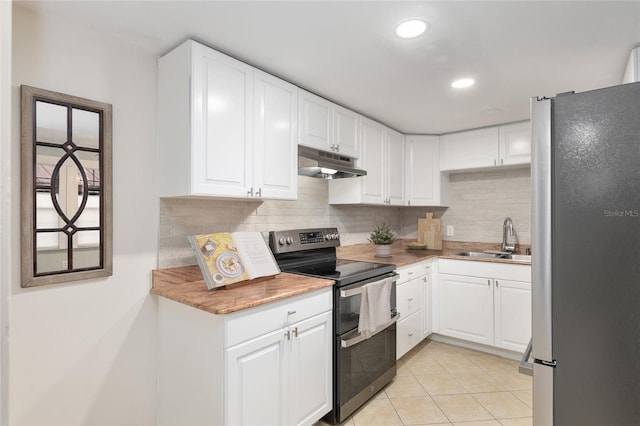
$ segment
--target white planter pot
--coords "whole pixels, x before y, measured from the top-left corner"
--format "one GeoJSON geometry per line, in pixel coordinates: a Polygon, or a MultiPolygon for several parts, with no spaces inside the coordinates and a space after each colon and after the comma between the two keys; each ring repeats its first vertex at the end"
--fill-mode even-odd
{"type": "Polygon", "coordinates": [[[391,245],[389,244],[376,244],[375,247],[375,256],[378,257],[391,257],[390,250],[391,252],[391,245]]]}

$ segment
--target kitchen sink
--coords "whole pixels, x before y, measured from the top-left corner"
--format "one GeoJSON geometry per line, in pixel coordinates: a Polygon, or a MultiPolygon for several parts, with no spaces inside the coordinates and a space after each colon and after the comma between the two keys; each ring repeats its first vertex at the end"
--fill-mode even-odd
{"type": "Polygon", "coordinates": [[[497,259],[503,259],[515,261],[531,262],[531,256],[529,255],[510,254],[502,253],[481,252],[471,251],[466,251],[454,254],[457,256],[461,256],[478,258],[497,259]]]}
{"type": "Polygon", "coordinates": [[[531,262],[531,255],[530,255],[508,254],[510,255],[503,255],[498,258],[511,260],[515,261],[518,261],[531,262]]]}
{"type": "Polygon", "coordinates": [[[480,258],[500,258],[500,255],[498,254],[482,252],[468,251],[457,253],[454,255],[459,256],[473,257],[480,258]]]}

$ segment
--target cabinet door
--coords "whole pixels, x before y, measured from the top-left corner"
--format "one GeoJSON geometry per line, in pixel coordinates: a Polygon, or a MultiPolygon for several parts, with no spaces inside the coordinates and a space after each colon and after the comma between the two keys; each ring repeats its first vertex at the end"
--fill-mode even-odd
{"type": "Polygon", "coordinates": [[[283,414],[286,407],[283,399],[288,367],[285,359],[286,355],[285,347],[286,339],[283,330],[279,330],[226,350],[227,378],[227,392],[225,396],[225,405],[227,409],[225,424],[234,425],[269,425],[288,424],[283,414]]]}
{"type": "Polygon", "coordinates": [[[425,274],[422,278],[423,286],[423,305],[422,309],[423,313],[423,318],[422,337],[423,339],[430,335],[433,331],[433,322],[432,317],[433,309],[432,302],[433,304],[432,285],[432,269],[430,265],[425,266],[425,274]]]}
{"type": "Polygon", "coordinates": [[[531,133],[530,122],[524,122],[508,125],[500,126],[500,165],[530,164],[531,160],[531,133]]]}
{"type": "Polygon", "coordinates": [[[253,112],[253,68],[232,58],[201,45],[194,44],[193,54],[192,87],[192,107],[191,192],[195,195],[245,196],[253,180],[251,163],[253,156],[251,145],[253,112]]]}
{"type": "Polygon", "coordinates": [[[442,136],[441,141],[441,170],[445,171],[492,167],[497,165],[499,153],[499,131],[498,127],[492,127],[483,129],[450,134],[442,136]]]}
{"type": "Polygon", "coordinates": [[[263,198],[292,199],[297,198],[297,142],[298,88],[282,80],[258,70],[254,70],[254,118],[253,162],[254,174],[253,189],[263,198]]]}
{"type": "Polygon", "coordinates": [[[519,352],[524,352],[531,336],[531,283],[518,281],[500,280],[496,279],[494,292],[495,308],[495,346],[519,352]]]}
{"type": "Polygon", "coordinates": [[[363,188],[362,200],[364,203],[379,204],[383,204],[385,199],[385,170],[384,172],[385,158],[384,127],[380,124],[368,119],[363,118],[361,122],[361,129],[362,141],[360,162],[360,166],[368,171],[366,176],[362,177],[364,183],[363,188]]]}
{"type": "Polygon", "coordinates": [[[332,103],[327,100],[301,89],[299,91],[299,137],[298,144],[326,151],[329,150],[332,143],[332,130],[331,113],[332,103]]]}
{"type": "Polygon", "coordinates": [[[332,409],[332,315],[330,311],[319,315],[290,326],[291,335],[290,356],[286,366],[289,370],[290,384],[288,390],[287,408],[290,412],[287,424],[311,424],[318,420],[332,409]]]}
{"type": "Polygon", "coordinates": [[[334,104],[333,107],[333,117],[334,143],[337,147],[338,153],[351,157],[358,158],[358,152],[360,140],[360,115],[355,112],[334,104]]]}
{"type": "Polygon", "coordinates": [[[387,204],[394,205],[404,205],[404,135],[387,129],[385,130],[386,158],[385,170],[386,176],[386,194],[387,204]]]}
{"type": "Polygon", "coordinates": [[[493,298],[492,281],[485,278],[446,274],[439,274],[439,281],[440,289],[439,298],[440,334],[489,345],[493,345],[494,340],[493,331],[493,298]]]}
{"type": "Polygon", "coordinates": [[[405,142],[405,196],[407,201],[407,205],[414,206],[436,206],[441,205],[441,194],[440,190],[441,186],[440,167],[439,138],[436,136],[407,136],[405,142]]]}

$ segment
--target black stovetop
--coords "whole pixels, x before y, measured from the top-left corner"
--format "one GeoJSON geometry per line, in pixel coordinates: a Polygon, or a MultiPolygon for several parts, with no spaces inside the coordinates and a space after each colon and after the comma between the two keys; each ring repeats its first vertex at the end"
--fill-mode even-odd
{"type": "Polygon", "coordinates": [[[292,273],[335,280],[337,286],[342,286],[380,276],[384,275],[395,270],[395,265],[382,263],[361,261],[344,259],[318,259],[317,261],[307,258],[305,264],[290,265],[282,264],[280,266],[281,270],[292,273]]]}

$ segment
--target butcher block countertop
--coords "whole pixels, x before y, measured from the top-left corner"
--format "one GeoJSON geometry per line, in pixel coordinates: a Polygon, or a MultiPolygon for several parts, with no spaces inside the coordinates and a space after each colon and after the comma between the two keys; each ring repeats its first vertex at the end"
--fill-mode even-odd
{"type": "MultiPolygon", "coordinates": [[[[208,291],[198,265],[186,266],[153,270],[151,293],[215,314],[227,314],[271,302],[302,294],[333,285],[333,280],[302,276],[283,272],[271,279],[251,281],[208,291]]],[[[499,244],[452,242],[443,242],[443,250],[410,250],[406,248],[410,240],[398,240],[392,246],[390,258],[375,258],[375,249],[372,243],[337,247],[338,258],[373,262],[390,263],[400,267],[435,257],[485,262],[531,264],[526,262],[517,262],[500,259],[482,259],[459,256],[454,254],[463,251],[499,250],[499,244]]],[[[523,251],[525,247],[518,247],[517,252],[523,251]]]]}
{"type": "Polygon", "coordinates": [[[316,278],[286,273],[280,273],[271,279],[251,281],[213,290],[208,290],[198,265],[153,270],[151,293],[215,314],[227,314],[305,293],[326,287],[333,286],[334,280],[316,278]]]}
{"type": "MultiPolygon", "coordinates": [[[[413,240],[399,240],[392,244],[391,252],[391,256],[386,258],[380,258],[375,256],[375,249],[372,243],[359,244],[347,246],[342,246],[337,248],[337,254],[339,258],[355,260],[388,263],[394,264],[398,267],[406,266],[410,264],[435,257],[442,258],[484,262],[521,264],[530,265],[530,262],[516,261],[506,259],[486,258],[479,258],[464,256],[456,256],[456,253],[467,251],[482,251],[489,250],[500,251],[500,244],[469,242],[455,242],[443,241],[443,250],[438,250],[408,249],[408,244],[413,240]]],[[[517,246],[516,253],[522,253],[529,245],[517,246]]]]}

